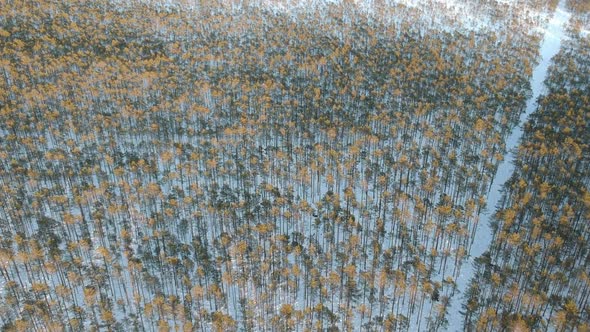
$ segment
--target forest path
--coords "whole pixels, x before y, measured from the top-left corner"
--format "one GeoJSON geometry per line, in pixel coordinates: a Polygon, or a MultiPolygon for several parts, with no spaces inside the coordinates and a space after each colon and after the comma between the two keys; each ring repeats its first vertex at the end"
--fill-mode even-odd
{"type": "Polygon", "coordinates": [[[544,82],[547,76],[551,60],[558,52],[565,37],[565,29],[570,16],[565,7],[565,1],[561,0],[556,9],[552,18],[544,30],[544,36],[540,50],[541,60],[534,69],[531,81],[532,94],[526,104],[526,109],[519,119],[519,123],[513,130],[506,142],[506,153],[497,170],[487,198],[487,208],[480,216],[479,223],[469,253],[469,259],[462,266],[460,276],[456,281],[458,290],[452,298],[448,313],[448,331],[463,331],[463,318],[462,312],[463,297],[475,272],[473,264],[474,259],[482,255],[490,246],[492,239],[492,230],[490,226],[491,219],[502,196],[502,190],[503,186],[513,173],[514,167],[513,162],[518,145],[523,134],[523,125],[531,113],[535,111],[538,97],[545,91],[544,82]]]}

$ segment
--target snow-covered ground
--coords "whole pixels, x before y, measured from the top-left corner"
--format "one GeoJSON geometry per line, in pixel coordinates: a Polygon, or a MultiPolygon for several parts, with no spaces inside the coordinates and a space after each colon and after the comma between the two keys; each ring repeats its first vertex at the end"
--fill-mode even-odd
{"type": "Polygon", "coordinates": [[[492,232],[489,222],[502,196],[502,187],[512,174],[514,167],[513,163],[515,151],[523,134],[522,125],[537,106],[537,100],[545,91],[544,82],[547,76],[551,60],[559,51],[562,41],[565,37],[565,29],[570,16],[565,8],[564,1],[562,0],[552,18],[544,31],[544,38],[540,50],[541,60],[534,70],[531,80],[532,95],[527,102],[526,112],[521,115],[519,125],[513,131],[506,142],[507,154],[498,169],[488,196],[487,209],[482,215],[471,248],[469,261],[463,264],[462,270],[457,282],[459,293],[453,297],[448,317],[449,325],[449,331],[461,331],[463,322],[462,312],[463,295],[468,288],[470,281],[474,274],[473,260],[483,254],[490,245],[492,238],[492,232]]]}

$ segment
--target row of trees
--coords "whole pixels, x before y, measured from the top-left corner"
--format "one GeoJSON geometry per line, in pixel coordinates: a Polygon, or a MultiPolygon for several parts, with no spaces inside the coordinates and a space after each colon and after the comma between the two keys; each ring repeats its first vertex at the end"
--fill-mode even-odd
{"type": "MultiPolygon", "coordinates": [[[[504,197],[493,221],[494,239],[488,252],[478,259],[478,271],[466,297],[466,322],[469,327],[479,331],[520,328],[528,330],[584,331],[590,329],[590,281],[588,268],[590,260],[590,158],[590,76],[590,37],[575,32],[554,59],[546,84],[548,91],[539,101],[537,109],[524,128],[525,133],[519,148],[513,175],[505,187],[504,197]]],[[[589,14],[582,12],[573,22],[580,21],[580,16],[589,14]]]]}
{"type": "MultiPolygon", "coordinates": [[[[0,319],[6,330],[106,329],[296,330],[327,329],[439,329],[444,326],[447,304],[455,289],[454,280],[467,253],[491,178],[504,152],[503,141],[523,110],[539,38],[509,24],[499,31],[437,31],[419,23],[371,15],[348,3],[323,5],[319,11],[272,12],[261,6],[229,6],[205,2],[191,10],[135,2],[123,3],[74,1],[62,2],[6,0],[0,2],[0,201],[0,281],[2,285],[0,319]]],[[[402,13],[413,9],[388,3],[387,10],[402,13]]],[[[507,22],[515,15],[505,12],[507,22]]]]}

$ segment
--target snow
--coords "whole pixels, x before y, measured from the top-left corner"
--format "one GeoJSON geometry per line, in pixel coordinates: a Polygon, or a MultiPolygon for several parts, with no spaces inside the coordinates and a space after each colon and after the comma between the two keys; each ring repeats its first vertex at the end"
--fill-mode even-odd
{"type": "Polygon", "coordinates": [[[526,111],[521,115],[519,125],[514,129],[506,142],[507,153],[497,172],[488,195],[487,208],[482,215],[471,247],[469,261],[463,264],[461,273],[457,281],[459,294],[455,294],[451,302],[448,318],[449,324],[448,331],[461,331],[463,322],[462,312],[463,295],[467,289],[475,271],[473,264],[474,258],[481,256],[491,244],[492,238],[492,231],[489,223],[502,196],[503,184],[509,179],[514,169],[513,161],[515,151],[523,134],[522,125],[530,114],[536,110],[537,100],[545,91],[544,83],[552,58],[558,53],[562,41],[565,37],[565,27],[571,15],[564,9],[564,0],[562,0],[550,22],[544,30],[544,38],[540,49],[541,61],[534,70],[531,80],[532,96],[527,100],[526,111]]]}

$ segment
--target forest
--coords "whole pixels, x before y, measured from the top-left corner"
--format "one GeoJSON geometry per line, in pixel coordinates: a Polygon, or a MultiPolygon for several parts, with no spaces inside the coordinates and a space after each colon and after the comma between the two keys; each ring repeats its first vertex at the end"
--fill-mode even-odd
{"type": "Polygon", "coordinates": [[[571,37],[554,59],[546,82],[547,92],[538,102],[538,107],[524,127],[524,136],[517,152],[515,170],[505,187],[503,199],[495,215],[492,225],[494,232],[492,244],[487,252],[476,260],[478,273],[468,288],[465,322],[479,331],[492,331],[504,329],[546,330],[550,327],[557,331],[586,331],[590,329],[590,252],[588,244],[590,237],[590,83],[588,75],[579,75],[590,72],[590,38],[581,36],[580,27],[588,27],[588,15],[580,15],[572,26],[571,37]]]}
{"type": "Polygon", "coordinates": [[[589,4],[583,0],[570,0],[466,1],[460,8],[441,1],[311,1],[312,5],[288,6],[288,1],[206,1],[72,0],[66,1],[0,0],[0,330],[14,331],[447,331],[452,299],[461,299],[464,330],[589,330],[589,271],[590,171],[589,4]],[[490,249],[475,261],[475,273],[465,294],[458,291],[457,279],[469,260],[482,211],[497,209],[486,201],[499,164],[509,152],[505,142],[524,114],[547,21],[561,6],[572,12],[564,44],[550,66],[546,93],[524,126],[524,135],[516,152],[515,167],[493,219],[490,249]]]}

